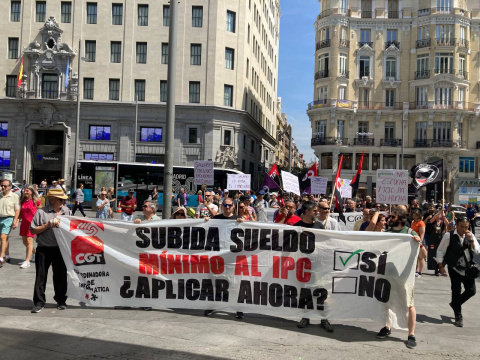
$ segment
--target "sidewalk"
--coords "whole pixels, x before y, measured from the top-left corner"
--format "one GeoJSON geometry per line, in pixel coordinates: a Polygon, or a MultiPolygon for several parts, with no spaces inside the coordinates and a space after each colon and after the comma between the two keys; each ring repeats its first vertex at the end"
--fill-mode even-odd
{"type": "MultiPolygon", "coordinates": [[[[480,331],[480,294],[473,298],[464,305],[464,329],[452,326],[453,314],[448,304],[450,300],[450,282],[448,278],[436,277],[428,273],[416,281],[415,300],[417,311],[417,348],[412,350],[405,347],[406,331],[392,331],[392,337],[380,341],[374,337],[382,325],[364,319],[339,323],[332,322],[336,331],[330,335],[316,324],[304,329],[298,329],[294,321],[248,313],[243,321],[236,320],[233,314],[217,313],[207,319],[200,310],[154,310],[149,312],[139,309],[117,310],[109,308],[84,307],[74,300],[67,300],[68,310],[58,311],[53,298],[52,282],[50,278],[47,287],[47,306],[38,314],[31,314],[35,265],[23,270],[18,267],[25,249],[16,229],[10,239],[12,262],[0,269],[0,352],[3,359],[203,359],[370,359],[382,358],[393,359],[478,359],[480,355],[480,346],[478,342],[480,331]]],[[[89,210],[88,215],[93,217],[94,213],[89,210]]]]}

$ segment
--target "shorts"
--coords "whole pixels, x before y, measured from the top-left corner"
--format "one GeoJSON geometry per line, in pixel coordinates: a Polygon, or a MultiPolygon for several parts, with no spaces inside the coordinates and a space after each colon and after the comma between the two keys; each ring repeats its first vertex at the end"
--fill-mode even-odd
{"type": "Polygon", "coordinates": [[[10,216],[11,217],[1,217],[0,220],[0,233],[3,234],[9,235],[12,227],[14,217],[10,216]]]}

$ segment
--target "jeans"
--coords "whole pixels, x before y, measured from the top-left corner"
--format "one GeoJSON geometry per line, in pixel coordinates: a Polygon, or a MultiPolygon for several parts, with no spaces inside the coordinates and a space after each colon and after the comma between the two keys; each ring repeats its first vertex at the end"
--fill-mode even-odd
{"type": "Polygon", "coordinates": [[[133,214],[131,215],[127,214],[124,212],[122,212],[121,215],[121,220],[124,221],[133,221],[133,214]]]}
{"type": "Polygon", "coordinates": [[[76,202],[75,203],[75,204],[73,208],[72,215],[75,215],[76,210],[79,209],[81,213],[84,217],[86,217],[85,212],[84,214],[83,203],[78,203],[78,206],[76,202]]]}
{"type": "Polygon", "coordinates": [[[45,296],[45,292],[49,267],[52,266],[53,273],[54,299],[58,304],[62,304],[66,302],[67,296],[67,270],[61,253],[59,247],[46,247],[38,246],[36,250],[35,262],[36,274],[33,299],[34,305],[44,306],[46,301],[45,296]]]}

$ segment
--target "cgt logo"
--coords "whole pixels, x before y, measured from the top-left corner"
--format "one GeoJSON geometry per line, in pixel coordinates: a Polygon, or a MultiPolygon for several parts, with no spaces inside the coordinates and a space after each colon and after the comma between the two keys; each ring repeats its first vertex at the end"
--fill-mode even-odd
{"type": "Polygon", "coordinates": [[[85,220],[77,220],[75,219],[70,221],[70,232],[77,229],[81,230],[87,235],[93,236],[97,234],[99,230],[100,230],[104,231],[104,227],[103,223],[85,220]]]}
{"type": "Polygon", "coordinates": [[[104,244],[102,240],[95,236],[79,236],[72,240],[71,247],[71,258],[75,266],[105,264],[104,248],[104,244]]]}

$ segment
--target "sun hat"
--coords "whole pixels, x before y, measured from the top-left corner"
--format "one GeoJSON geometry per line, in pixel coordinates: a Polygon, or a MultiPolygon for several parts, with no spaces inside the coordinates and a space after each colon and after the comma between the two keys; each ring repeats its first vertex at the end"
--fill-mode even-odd
{"type": "Polygon", "coordinates": [[[50,189],[48,192],[47,197],[54,197],[62,199],[68,199],[68,196],[64,193],[62,189],[58,188],[53,188],[55,189],[50,189]]]}

